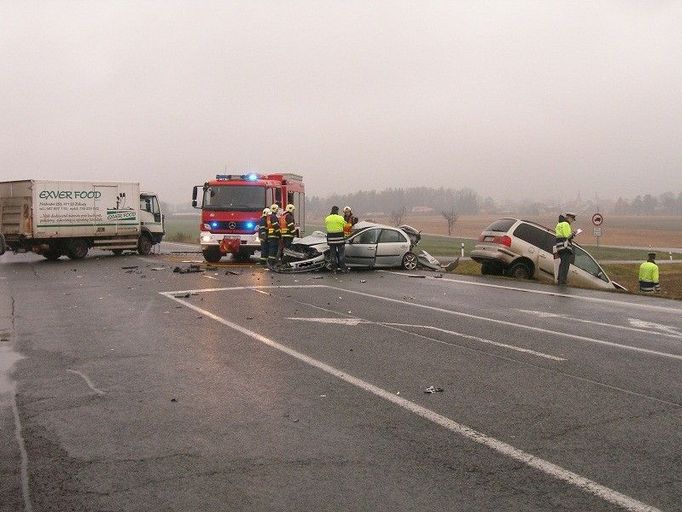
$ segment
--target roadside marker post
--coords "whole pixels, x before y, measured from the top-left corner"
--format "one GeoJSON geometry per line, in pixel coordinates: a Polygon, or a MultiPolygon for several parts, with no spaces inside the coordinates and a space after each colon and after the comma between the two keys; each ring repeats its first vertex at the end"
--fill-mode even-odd
{"type": "Polygon", "coordinates": [[[462,241],[461,246],[461,257],[464,257],[464,244],[462,241]]]}
{"type": "Polygon", "coordinates": [[[601,224],[603,223],[604,219],[602,214],[597,212],[598,213],[593,214],[592,219],[591,219],[594,226],[593,231],[594,235],[596,238],[596,244],[599,248],[599,239],[602,235],[602,231],[601,224]]]}

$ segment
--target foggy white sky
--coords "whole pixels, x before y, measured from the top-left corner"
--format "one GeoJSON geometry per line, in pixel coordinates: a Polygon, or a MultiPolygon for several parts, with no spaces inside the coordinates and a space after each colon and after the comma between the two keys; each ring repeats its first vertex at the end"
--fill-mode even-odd
{"type": "Polygon", "coordinates": [[[428,1],[153,1],[0,1],[0,180],[29,178],[135,180],[170,202],[190,201],[191,187],[223,171],[286,171],[304,174],[309,194],[321,195],[400,186],[470,187],[485,197],[558,197],[562,189],[588,197],[612,197],[682,190],[682,1],[428,1]]]}

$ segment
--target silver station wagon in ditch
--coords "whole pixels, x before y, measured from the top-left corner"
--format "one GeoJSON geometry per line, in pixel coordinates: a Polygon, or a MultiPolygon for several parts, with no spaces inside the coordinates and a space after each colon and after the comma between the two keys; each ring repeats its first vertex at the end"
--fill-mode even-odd
{"type": "MultiPolygon", "coordinates": [[[[481,264],[481,274],[504,275],[524,279],[534,278],[540,280],[555,282],[553,246],[555,242],[555,235],[553,230],[534,222],[513,218],[502,218],[489,225],[481,234],[475,247],[470,256],[475,261],[481,264]]],[[[574,260],[569,268],[569,285],[609,290],[625,290],[624,287],[612,281],[593,257],[578,244],[574,244],[574,260]]]]}

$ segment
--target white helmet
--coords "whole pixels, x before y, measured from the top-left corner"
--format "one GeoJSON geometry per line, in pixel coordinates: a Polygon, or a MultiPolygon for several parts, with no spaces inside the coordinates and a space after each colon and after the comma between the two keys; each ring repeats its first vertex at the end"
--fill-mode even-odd
{"type": "Polygon", "coordinates": [[[284,209],[288,212],[293,212],[295,210],[295,206],[292,204],[287,204],[286,208],[284,209]]]}
{"type": "Polygon", "coordinates": [[[271,214],[273,212],[268,208],[264,208],[262,212],[263,217],[264,216],[267,216],[271,214]]]}
{"type": "Polygon", "coordinates": [[[272,213],[276,213],[278,210],[279,209],[279,205],[277,203],[273,203],[270,208],[270,209],[272,213]]]}
{"type": "Polygon", "coordinates": [[[348,213],[352,211],[351,207],[349,206],[345,206],[343,209],[344,213],[348,213]]]}

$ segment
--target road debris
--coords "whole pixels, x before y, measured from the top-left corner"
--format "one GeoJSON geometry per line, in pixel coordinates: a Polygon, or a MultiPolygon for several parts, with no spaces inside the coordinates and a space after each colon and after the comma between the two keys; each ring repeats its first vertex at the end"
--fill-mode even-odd
{"type": "Polygon", "coordinates": [[[225,275],[241,275],[242,273],[238,271],[230,270],[229,269],[225,271],[225,275]]]}
{"type": "Polygon", "coordinates": [[[416,275],[413,274],[409,275],[409,277],[414,278],[424,278],[427,276],[421,275],[416,275]]]}
{"type": "Polygon", "coordinates": [[[132,269],[136,269],[140,267],[138,265],[134,265],[132,266],[122,266],[121,269],[127,270],[132,269]]]}
{"type": "Polygon", "coordinates": [[[197,264],[191,264],[187,267],[175,267],[173,270],[174,273],[196,273],[203,272],[204,270],[200,268],[201,267],[197,264]]]}
{"type": "Polygon", "coordinates": [[[424,389],[424,393],[431,394],[431,393],[442,392],[444,391],[444,389],[439,387],[436,387],[432,385],[424,389]]]}
{"type": "Polygon", "coordinates": [[[153,267],[149,270],[154,271],[161,271],[167,269],[164,267],[153,267]]]}

